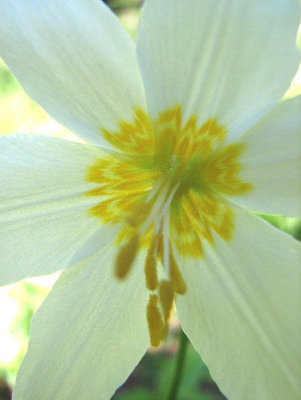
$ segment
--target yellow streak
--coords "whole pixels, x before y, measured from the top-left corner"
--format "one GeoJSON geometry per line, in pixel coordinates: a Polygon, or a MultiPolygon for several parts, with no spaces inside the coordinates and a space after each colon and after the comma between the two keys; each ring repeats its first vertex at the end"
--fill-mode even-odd
{"type": "Polygon", "coordinates": [[[224,195],[243,195],[252,189],[251,184],[242,181],[239,174],[243,166],[238,162],[245,147],[235,144],[225,144],[227,129],[213,116],[200,126],[196,115],[191,115],[184,123],[180,104],[176,104],[169,109],[162,111],[154,121],[141,109],[134,109],[131,121],[119,121],[116,131],[102,130],[103,136],[119,151],[96,160],[87,170],[86,180],[99,187],[92,186],[90,191],[86,192],[86,196],[99,196],[99,202],[89,210],[89,214],[101,219],[102,223],[123,224],[115,242],[119,248],[115,263],[115,274],[118,279],[124,279],[128,274],[135,261],[138,252],[143,248],[148,248],[144,266],[145,280],[147,289],[152,292],[147,306],[146,313],[151,345],[157,347],[168,332],[168,322],[176,295],[186,294],[186,284],[173,253],[174,248],[182,257],[199,258],[204,256],[204,239],[213,247],[216,233],[226,241],[231,240],[235,227],[234,214],[224,195]],[[169,186],[177,188],[169,200],[169,196],[161,207],[156,207],[156,200],[164,197],[169,186]],[[169,275],[168,280],[158,281],[158,260],[169,275]],[[165,220],[165,211],[169,212],[170,220],[165,220]],[[163,248],[168,245],[169,253],[163,248]]]}
{"type": "Polygon", "coordinates": [[[138,108],[134,110],[134,118],[130,123],[126,121],[121,121],[119,124],[119,130],[114,132],[106,130],[102,130],[102,133],[104,136],[112,145],[128,154],[134,154],[143,155],[152,154],[154,151],[154,135],[153,131],[152,122],[148,114],[138,108]]]}
{"type": "MultiPolygon", "coordinates": [[[[137,108],[133,110],[133,118],[129,121],[119,121],[117,132],[107,130],[102,132],[110,143],[128,156],[118,157],[112,154],[96,161],[87,171],[87,180],[100,185],[86,193],[87,196],[100,196],[100,202],[89,210],[90,215],[100,218],[105,223],[115,224],[125,222],[124,227],[114,244],[119,245],[131,240],[133,233],[137,232],[142,224],[150,214],[153,202],[144,203],[158,180],[171,182],[179,187],[170,205],[170,239],[172,244],[183,257],[200,258],[204,257],[203,240],[207,240],[213,247],[214,243],[214,232],[227,241],[231,240],[235,225],[234,216],[229,205],[219,199],[224,195],[242,195],[252,190],[252,185],[241,180],[239,173],[243,167],[239,162],[240,156],[245,149],[242,145],[232,144],[225,145],[227,129],[213,116],[200,126],[196,115],[191,115],[184,123],[180,104],[174,106],[159,113],[157,118],[153,122],[147,113],[137,108]]],[[[156,287],[156,256],[149,250],[145,266],[146,281],[150,288],[156,287]]],[[[150,247],[153,239],[153,223],[141,236],[138,248],[150,247]]],[[[181,276],[175,266],[172,272],[179,291],[185,291],[181,276]]],[[[125,252],[130,260],[130,249],[132,245],[125,245],[120,252],[125,252]]],[[[159,240],[157,252],[158,256],[163,252],[159,240]]]]}

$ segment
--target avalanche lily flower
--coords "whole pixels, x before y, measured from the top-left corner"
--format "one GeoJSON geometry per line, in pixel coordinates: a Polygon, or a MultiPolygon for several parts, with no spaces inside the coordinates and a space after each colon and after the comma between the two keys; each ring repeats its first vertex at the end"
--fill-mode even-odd
{"type": "Polygon", "coordinates": [[[299,12],[298,0],[188,0],[145,0],[136,47],[107,7],[98,0],[3,0],[0,4],[0,54],[27,92],[60,122],[77,132],[88,143],[77,143],[36,135],[10,135],[0,137],[1,284],[64,270],[59,279],[33,319],[28,352],[20,369],[13,400],[108,399],[129,375],[149,345],[158,346],[168,332],[168,323],[174,302],[183,329],[208,366],[219,387],[229,399],[298,399],[301,395],[300,244],[246,210],[295,216],[300,215],[300,97],[280,102],[297,68],[299,59],[295,43],[299,12]]]}

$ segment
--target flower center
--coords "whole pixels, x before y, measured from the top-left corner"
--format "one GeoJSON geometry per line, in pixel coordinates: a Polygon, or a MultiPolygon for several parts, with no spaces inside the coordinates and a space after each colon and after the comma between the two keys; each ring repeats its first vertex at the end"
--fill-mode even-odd
{"type": "Polygon", "coordinates": [[[100,202],[88,212],[92,215],[99,218],[105,223],[120,225],[120,232],[115,242],[119,248],[115,263],[115,275],[120,279],[125,278],[133,264],[139,251],[145,251],[145,263],[144,267],[146,286],[150,293],[149,302],[146,312],[152,346],[157,346],[167,333],[168,321],[176,294],[183,295],[186,291],[186,286],[175,257],[176,253],[182,257],[199,258],[203,257],[203,244],[204,240],[214,246],[214,235],[218,235],[225,240],[230,240],[234,226],[234,216],[224,196],[244,194],[251,189],[251,185],[240,180],[239,173],[241,166],[238,161],[243,149],[240,145],[231,144],[225,145],[226,129],[218,123],[215,118],[210,119],[204,124],[198,127],[196,115],[191,116],[187,122],[183,124],[180,105],[160,113],[156,121],[152,121],[141,109],[136,110],[133,123],[121,121],[117,132],[103,131],[104,137],[122,153],[118,156],[112,154],[98,160],[89,169],[86,179],[100,186],[88,192],[87,196],[99,196],[100,202]]]}

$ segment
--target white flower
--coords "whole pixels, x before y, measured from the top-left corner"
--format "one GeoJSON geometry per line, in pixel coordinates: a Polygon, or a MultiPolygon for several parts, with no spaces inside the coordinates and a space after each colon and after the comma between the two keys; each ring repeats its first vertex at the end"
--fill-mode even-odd
{"type": "Polygon", "coordinates": [[[60,122],[75,131],[90,144],[81,144],[35,135],[0,136],[0,216],[1,284],[65,269],[33,320],[29,349],[20,370],[13,400],[108,399],[127,377],[143,355],[149,344],[158,345],[164,337],[174,297],[182,328],[207,364],[213,377],[229,399],[298,399],[301,395],[300,245],[291,237],[249,213],[245,207],[258,212],[300,216],[300,98],[279,102],[296,71],[299,57],[294,43],[299,17],[298,0],[188,0],[145,0],[136,48],[109,9],[97,0],[1,0],[0,5],[0,53],[27,92],[60,122]]]}

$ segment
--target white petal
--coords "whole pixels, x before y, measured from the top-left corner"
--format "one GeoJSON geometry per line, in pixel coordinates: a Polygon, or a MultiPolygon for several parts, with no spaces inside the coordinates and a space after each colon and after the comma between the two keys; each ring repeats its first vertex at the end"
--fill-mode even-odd
{"type": "Polygon", "coordinates": [[[99,144],[104,143],[100,129],[115,129],[121,119],[131,120],[134,106],[139,106],[143,108],[145,103],[143,89],[136,59],[134,44],[108,7],[98,0],[63,0],[12,0],[0,2],[0,54],[30,96],[44,107],[57,120],[90,141],[99,144]]]}
{"type": "Polygon", "coordinates": [[[89,197],[83,194],[95,186],[84,180],[88,168],[95,160],[103,154],[98,147],[90,146],[37,135],[6,135],[0,137],[0,247],[1,261],[0,284],[4,284],[31,276],[48,274],[66,267],[69,261],[76,251],[93,234],[100,228],[100,221],[88,215],[88,211],[98,199],[89,197]]]}
{"type": "Polygon", "coordinates": [[[245,135],[240,138],[238,143],[242,143],[245,149],[240,158],[240,162],[243,167],[240,175],[242,181],[251,183],[252,187],[251,191],[240,197],[235,196],[233,200],[246,207],[262,213],[278,214],[294,216],[301,216],[301,96],[284,101],[272,109],[251,128],[245,135]]]}
{"type": "Polygon", "coordinates": [[[182,271],[187,284],[187,294],[178,297],[177,308],[182,326],[194,346],[201,355],[208,366],[213,378],[227,397],[232,400],[248,400],[261,399],[268,400],[299,399],[301,395],[301,316],[300,312],[301,296],[301,244],[285,233],[278,231],[266,222],[241,210],[236,210],[235,229],[233,240],[228,243],[216,237],[216,248],[208,248],[205,260],[201,262],[182,262],[182,271]]]}
{"type": "Polygon", "coordinates": [[[200,124],[211,118],[215,117],[230,130],[232,135],[237,135],[236,128],[263,109],[281,98],[288,87],[298,67],[299,57],[295,42],[299,19],[299,5],[297,0],[254,0],[246,2],[239,0],[193,0],[189,1],[175,0],[146,0],[143,9],[137,44],[138,57],[145,86],[150,111],[153,116],[168,107],[178,104],[182,105],[184,119],[189,118],[193,112],[198,115],[200,124]]]}
{"type": "Polygon", "coordinates": [[[19,373],[13,399],[28,400],[54,399],[75,400],[79,399],[100,400],[109,399],[129,375],[145,352],[149,342],[145,312],[148,295],[144,285],[144,275],[139,265],[135,266],[129,277],[123,282],[117,281],[113,274],[112,260],[113,248],[108,248],[95,256],[65,271],[33,319],[29,349],[19,373]]]}

